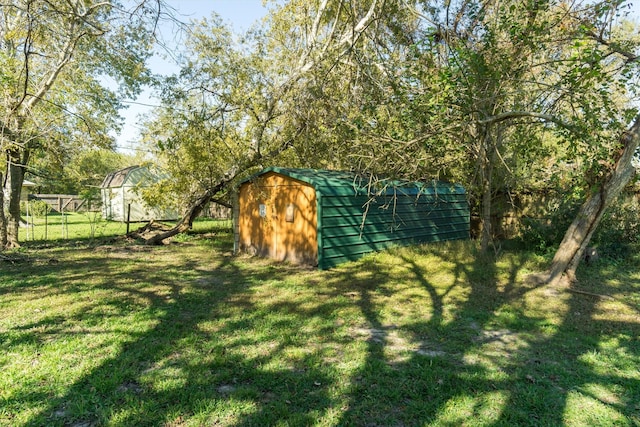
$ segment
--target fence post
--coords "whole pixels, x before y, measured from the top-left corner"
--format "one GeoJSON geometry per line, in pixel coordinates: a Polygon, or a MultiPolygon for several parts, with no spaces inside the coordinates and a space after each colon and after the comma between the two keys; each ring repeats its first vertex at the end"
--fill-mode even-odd
{"type": "MultiPolygon", "coordinates": [[[[32,240],[35,240],[35,227],[34,229],[35,223],[35,217],[32,211],[31,218],[31,234],[32,240]]],[[[29,203],[28,201],[27,203],[29,203]]]]}
{"type": "Polygon", "coordinates": [[[27,198],[26,205],[26,239],[28,242],[29,238],[29,231],[30,226],[29,215],[29,202],[27,198]]]}
{"type": "Polygon", "coordinates": [[[127,209],[126,228],[126,234],[129,234],[130,223],[130,219],[131,203],[127,204],[127,209]]]}

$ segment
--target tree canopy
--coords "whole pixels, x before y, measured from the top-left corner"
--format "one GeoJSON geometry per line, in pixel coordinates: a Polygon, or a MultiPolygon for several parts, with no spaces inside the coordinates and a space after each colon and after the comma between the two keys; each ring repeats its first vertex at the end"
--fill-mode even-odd
{"type": "Polygon", "coordinates": [[[0,205],[0,246],[18,246],[19,201],[22,183],[34,152],[63,153],[80,146],[112,147],[113,138],[110,132],[119,128],[121,120],[118,111],[122,108],[121,99],[137,93],[150,77],[144,61],[150,54],[156,24],[160,16],[162,4],[159,0],[146,0],[141,2],[12,0],[3,3],[0,12],[0,101],[2,108],[0,115],[0,148],[5,155],[6,163],[0,171],[2,178],[2,202],[7,204],[7,211],[0,205]]]}
{"type": "Polygon", "coordinates": [[[637,24],[628,19],[629,4],[622,1],[576,2],[540,1],[520,2],[472,1],[360,1],[320,0],[312,2],[292,1],[275,4],[262,26],[241,36],[239,44],[217,18],[193,24],[181,73],[168,80],[164,90],[165,104],[150,128],[159,147],[180,177],[198,177],[193,200],[206,193],[212,196],[229,187],[231,179],[271,162],[317,167],[346,168],[381,176],[415,179],[443,178],[465,183],[471,189],[472,199],[483,225],[482,247],[491,245],[494,197],[497,191],[546,185],[568,185],[586,195],[596,192],[611,175],[620,158],[625,132],[637,115],[638,42],[637,24]]]}

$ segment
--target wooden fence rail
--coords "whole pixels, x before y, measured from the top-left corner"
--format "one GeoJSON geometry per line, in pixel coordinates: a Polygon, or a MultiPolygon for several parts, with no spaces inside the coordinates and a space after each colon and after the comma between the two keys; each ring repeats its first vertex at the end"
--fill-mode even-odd
{"type": "MultiPolygon", "coordinates": [[[[29,194],[29,201],[36,200],[43,201],[49,205],[54,212],[79,212],[88,210],[88,205],[84,199],[77,195],[51,194],[29,194]]],[[[96,203],[96,206],[92,206],[92,210],[100,209],[96,203]]]]}

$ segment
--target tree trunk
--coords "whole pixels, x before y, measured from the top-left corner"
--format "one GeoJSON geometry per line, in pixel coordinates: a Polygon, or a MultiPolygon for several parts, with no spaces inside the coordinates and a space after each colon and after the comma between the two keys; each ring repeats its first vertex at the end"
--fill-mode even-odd
{"type": "Polygon", "coordinates": [[[7,245],[7,224],[5,212],[4,207],[4,196],[3,185],[4,181],[2,172],[0,175],[0,251],[4,250],[7,245]]]}
{"type": "Polygon", "coordinates": [[[157,234],[145,240],[145,244],[152,245],[157,245],[162,243],[166,239],[187,231],[192,228],[193,222],[215,195],[224,189],[230,180],[224,179],[213,187],[209,189],[193,203],[192,203],[187,212],[175,226],[165,232],[157,234]]]}
{"type": "Polygon", "coordinates": [[[481,216],[482,224],[481,247],[481,252],[486,253],[493,240],[492,208],[493,190],[493,166],[495,162],[495,152],[496,148],[493,139],[493,135],[490,134],[491,128],[488,126],[483,128],[478,162],[480,170],[481,188],[482,193],[481,200],[481,216]]]}
{"type": "MultiPolygon", "coordinates": [[[[145,240],[145,244],[152,245],[156,245],[160,244],[166,239],[187,231],[192,228],[193,222],[211,200],[222,191],[242,172],[255,165],[259,159],[263,158],[259,153],[254,152],[244,165],[238,165],[231,167],[217,183],[209,188],[189,206],[188,210],[178,223],[171,229],[153,236],[145,240]]],[[[287,149],[291,146],[288,141],[280,147],[267,154],[265,157],[270,158],[287,149]]]]}
{"type": "MultiPolygon", "coordinates": [[[[482,222],[481,251],[483,253],[487,252],[491,243],[493,235],[491,215],[492,205],[492,185],[490,176],[484,176],[482,184],[481,214],[482,222]]],[[[484,173],[487,173],[486,169],[484,173]]]]}
{"type": "Polygon", "coordinates": [[[8,214],[5,220],[7,225],[6,233],[8,238],[4,247],[12,248],[19,247],[19,228],[21,217],[21,212],[20,207],[22,187],[24,180],[24,165],[28,159],[28,151],[15,149],[8,152],[7,179],[4,191],[8,201],[8,214]]]}
{"type": "Polygon", "coordinates": [[[601,182],[599,190],[591,193],[581,207],[576,217],[568,229],[554,257],[548,272],[547,284],[558,284],[564,275],[569,281],[575,280],[575,273],[590,240],[605,211],[625,187],[636,171],[632,161],[640,142],[640,116],[637,116],[631,128],[621,136],[620,141],[621,147],[615,160],[615,164],[611,171],[601,182]]]}

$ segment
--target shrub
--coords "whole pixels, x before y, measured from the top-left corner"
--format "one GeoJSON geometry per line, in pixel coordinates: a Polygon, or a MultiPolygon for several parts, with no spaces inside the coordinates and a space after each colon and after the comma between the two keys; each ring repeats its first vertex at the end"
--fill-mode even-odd
{"type": "Polygon", "coordinates": [[[575,198],[557,199],[549,203],[546,207],[544,216],[540,217],[521,217],[521,225],[520,234],[518,239],[523,246],[539,253],[545,253],[559,245],[568,227],[576,215],[579,205],[575,198]]]}
{"type": "Polygon", "coordinates": [[[35,200],[30,202],[29,203],[29,212],[31,216],[38,217],[43,217],[48,214],[51,210],[50,205],[45,202],[41,200],[35,200]]]}
{"type": "Polygon", "coordinates": [[[629,255],[633,246],[640,243],[640,203],[636,195],[622,194],[608,210],[603,217],[593,237],[593,244],[598,247],[600,255],[610,260],[621,260],[626,259],[629,255]]]}

